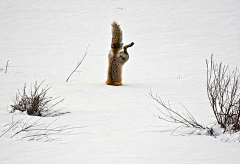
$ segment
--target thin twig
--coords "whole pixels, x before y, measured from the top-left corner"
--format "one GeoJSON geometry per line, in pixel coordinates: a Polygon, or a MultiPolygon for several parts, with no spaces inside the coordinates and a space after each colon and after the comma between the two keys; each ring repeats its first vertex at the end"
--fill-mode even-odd
{"type": "Polygon", "coordinates": [[[14,114],[12,117],[11,123],[9,123],[3,127],[10,126],[6,128],[0,136],[1,137],[10,131],[16,131],[14,130],[19,129],[9,138],[12,138],[23,132],[24,132],[25,136],[22,137],[22,139],[29,138],[29,140],[42,140],[49,141],[49,140],[53,141],[54,139],[49,138],[49,134],[50,135],[63,132],[69,130],[83,128],[87,127],[86,126],[78,127],[69,127],[68,125],[56,127],[54,128],[50,128],[51,125],[59,119],[57,119],[53,120],[53,121],[46,125],[44,124],[46,123],[41,123],[40,120],[44,118],[37,119],[37,120],[30,123],[30,120],[33,118],[27,119],[29,120],[21,119],[16,121],[15,122],[13,118],[14,114]]]}
{"type": "Polygon", "coordinates": [[[87,51],[90,45],[88,45],[87,50],[86,48],[85,54],[80,62],[78,62],[77,66],[69,76],[66,81],[66,83],[75,71],[76,73],[76,71],[81,64],[87,54],[87,51]]]}
{"type": "MultiPolygon", "coordinates": [[[[149,95],[148,97],[154,100],[163,107],[164,110],[165,108],[165,112],[158,107],[156,106],[161,113],[162,116],[159,115],[158,118],[165,121],[172,123],[181,124],[174,130],[173,130],[172,134],[178,129],[182,127],[191,128],[202,130],[209,130],[209,128],[200,124],[196,120],[186,107],[181,103],[182,107],[188,112],[185,114],[180,114],[172,109],[171,108],[169,101],[167,106],[156,93],[155,97],[152,92],[151,87],[150,90],[149,95]]],[[[190,135],[196,131],[195,129],[190,135]]]]}
{"type": "Polygon", "coordinates": [[[8,59],[6,66],[5,73],[7,73],[7,68],[9,67],[8,62],[9,64],[9,60],[8,59]]]}

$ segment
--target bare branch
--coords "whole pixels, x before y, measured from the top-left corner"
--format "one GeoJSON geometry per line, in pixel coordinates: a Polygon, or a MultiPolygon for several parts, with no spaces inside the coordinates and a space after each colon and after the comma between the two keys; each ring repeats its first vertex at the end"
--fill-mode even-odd
{"type": "MultiPolygon", "coordinates": [[[[158,103],[162,108],[163,106],[163,111],[161,108],[157,107],[160,112],[162,116],[159,115],[158,118],[165,121],[172,123],[180,124],[180,126],[175,129],[172,133],[173,133],[178,129],[182,127],[190,128],[199,129],[200,131],[205,130],[209,131],[211,128],[204,126],[196,121],[196,120],[193,116],[181,102],[181,104],[183,107],[187,112],[186,114],[182,114],[182,115],[175,111],[171,109],[170,103],[168,101],[168,107],[157,94],[154,96],[151,90],[151,88],[148,97],[152,99],[158,103]]],[[[197,130],[195,130],[191,133],[193,133],[197,130]]]]}
{"type": "Polygon", "coordinates": [[[81,64],[87,54],[87,51],[90,45],[88,45],[87,50],[86,48],[85,54],[80,62],[78,62],[77,66],[69,76],[66,81],[66,83],[75,71],[76,73],[76,71],[81,64]]]}
{"type": "Polygon", "coordinates": [[[69,127],[68,125],[55,127],[54,128],[50,128],[50,126],[58,120],[58,119],[53,120],[53,121],[46,125],[45,124],[40,122],[41,121],[43,117],[32,122],[30,121],[32,118],[25,120],[27,119],[21,119],[16,121],[15,122],[13,118],[14,114],[12,117],[11,123],[9,123],[3,127],[9,126],[3,132],[0,136],[1,137],[7,133],[8,132],[13,131],[17,131],[13,133],[10,138],[12,138],[16,136],[21,133],[25,132],[26,135],[22,137],[22,139],[37,140],[44,140],[49,141],[49,140],[53,141],[55,139],[53,139],[48,136],[58,133],[66,132],[64,131],[75,129],[84,128],[87,126],[77,127],[69,127]]]}
{"type": "Polygon", "coordinates": [[[6,66],[5,73],[7,73],[7,70],[9,66],[9,64],[8,66],[9,61],[8,59],[6,66]]]}

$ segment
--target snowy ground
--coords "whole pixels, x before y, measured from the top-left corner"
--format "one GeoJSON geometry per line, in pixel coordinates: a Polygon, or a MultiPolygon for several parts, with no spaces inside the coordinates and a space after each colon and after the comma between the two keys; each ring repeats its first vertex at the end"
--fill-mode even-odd
{"type": "MultiPolygon", "coordinates": [[[[129,163],[147,164],[172,163],[183,163],[238,164],[240,159],[239,155],[240,147],[236,140],[240,135],[228,136],[221,135],[215,138],[204,135],[178,136],[170,135],[176,126],[157,119],[158,110],[153,106],[157,104],[146,96],[150,90],[160,95],[163,100],[170,101],[172,108],[180,112],[185,110],[181,107],[180,102],[184,104],[197,120],[206,124],[215,122],[206,94],[206,68],[205,59],[210,59],[211,54],[214,54],[214,60],[221,61],[234,67],[239,66],[240,52],[240,1],[233,0],[223,1],[218,0],[188,1],[179,0],[161,1],[156,0],[152,1],[124,0],[118,1],[44,0],[0,0],[0,126],[1,134],[7,123],[11,122],[12,114],[5,111],[12,104],[11,98],[25,83],[29,86],[36,81],[40,82],[46,79],[45,84],[53,87],[48,94],[54,97],[60,96],[66,100],[57,106],[72,113],[60,116],[51,127],[66,125],[73,127],[85,127],[80,129],[74,129],[52,136],[62,141],[44,142],[22,140],[23,133],[11,138],[10,132],[0,138],[0,163],[5,164],[72,163],[97,164],[110,163],[122,164],[129,163]],[[126,44],[134,41],[135,45],[129,49],[130,58],[124,67],[123,86],[117,87],[105,85],[107,66],[107,55],[110,47],[111,37],[111,22],[114,18],[120,23],[123,31],[123,40],[126,44]],[[88,54],[79,69],[80,73],[74,73],[68,82],[65,82],[68,76],[83,56],[89,44],[88,54]],[[9,66],[6,74],[4,69],[9,59],[9,66]]],[[[31,118],[25,114],[16,113],[14,119],[31,118]]],[[[41,119],[41,123],[49,123],[57,118],[47,118],[41,119]]]]}

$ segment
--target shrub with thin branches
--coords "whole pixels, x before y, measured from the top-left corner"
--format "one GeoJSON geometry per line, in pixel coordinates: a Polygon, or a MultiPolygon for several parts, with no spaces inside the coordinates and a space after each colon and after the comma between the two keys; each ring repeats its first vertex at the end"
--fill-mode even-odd
{"type": "Polygon", "coordinates": [[[219,64],[213,61],[213,54],[211,57],[211,61],[206,60],[207,70],[207,95],[216,119],[218,124],[223,128],[224,128],[224,132],[228,131],[232,132],[231,131],[235,132],[240,131],[240,79],[240,75],[238,69],[236,68],[232,71],[229,70],[229,66],[227,65],[223,65],[222,62],[219,64]]]}
{"type": "Polygon", "coordinates": [[[26,85],[25,83],[23,90],[22,88],[22,93],[19,89],[18,92],[12,99],[13,103],[13,105],[11,105],[12,109],[11,111],[13,112],[17,110],[22,112],[26,111],[28,115],[37,116],[46,116],[54,112],[50,112],[50,110],[56,105],[63,101],[65,99],[62,99],[51,105],[51,101],[52,102],[58,98],[59,97],[55,98],[49,97],[46,95],[48,90],[52,87],[47,86],[43,88],[41,88],[41,84],[42,85],[44,81],[39,84],[36,81],[28,94],[26,91],[26,85]]]}
{"type": "MultiPolygon", "coordinates": [[[[224,129],[223,133],[228,132],[231,134],[233,132],[240,132],[240,75],[238,69],[236,68],[232,71],[229,70],[229,66],[223,65],[222,63],[218,64],[213,61],[213,54],[211,57],[211,61],[206,60],[207,70],[207,93],[209,101],[216,119],[219,126],[224,129]]],[[[161,113],[161,116],[157,116],[161,119],[168,122],[180,124],[180,127],[193,128],[201,131],[206,130],[209,135],[215,136],[215,132],[212,127],[205,126],[199,123],[183,105],[181,105],[185,108],[186,112],[185,114],[181,114],[171,108],[170,103],[166,104],[157,94],[153,95],[152,91],[149,92],[149,97],[157,102],[164,109],[158,108],[161,113]]]]}

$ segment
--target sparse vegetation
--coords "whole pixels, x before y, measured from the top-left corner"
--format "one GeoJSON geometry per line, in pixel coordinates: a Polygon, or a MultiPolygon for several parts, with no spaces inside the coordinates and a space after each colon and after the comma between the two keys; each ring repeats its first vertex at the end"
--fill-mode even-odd
{"type": "MultiPolygon", "coordinates": [[[[13,104],[12,106],[11,104],[11,111],[14,112],[17,110],[23,112],[25,112],[26,111],[28,115],[37,116],[41,116],[43,117],[48,116],[59,111],[60,110],[55,111],[51,111],[52,108],[63,101],[65,99],[61,99],[61,100],[56,102],[53,104],[50,103],[57,99],[58,99],[58,97],[56,98],[48,97],[47,95],[47,91],[52,87],[47,86],[43,88],[41,88],[41,84],[42,85],[44,81],[39,84],[36,81],[30,91],[30,93],[27,93],[26,88],[26,83],[23,88],[22,91],[18,90],[17,94],[12,98],[13,104]]],[[[62,113],[57,113],[60,114],[64,114],[62,113]]]]}
{"type": "Polygon", "coordinates": [[[210,127],[205,126],[198,122],[193,116],[187,109],[183,104],[181,104],[182,106],[186,111],[186,113],[185,114],[181,114],[171,108],[170,103],[167,104],[164,102],[162,100],[157,94],[153,95],[152,91],[150,90],[149,94],[148,98],[149,97],[155,101],[162,107],[163,107],[163,110],[157,106],[158,110],[160,111],[161,115],[158,115],[158,118],[165,121],[181,125],[177,127],[173,132],[173,133],[179,128],[183,127],[187,128],[191,128],[195,129],[189,134],[192,134],[197,131],[201,131],[206,130],[209,135],[214,136],[214,130],[210,127]]]}
{"type": "Polygon", "coordinates": [[[6,129],[4,129],[2,134],[0,136],[1,137],[8,133],[10,134],[10,138],[14,138],[15,136],[20,135],[21,137],[19,138],[24,139],[25,139],[29,141],[38,141],[51,142],[53,141],[60,140],[60,138],[54,138],[53,135],[56,134],[68,131],[69,130],[70,130],[78,128],[85,128],[83,127],[69,127],[68,125],[62,126],[52,127],[52,124],[58,120],[56,119],[47,124],[43,123],[42,119],[44,118],[42,117],[37,119],[33,119],[33,117],[29,118],[25,118],[19,119],[16,121],[14,120],[14,116],[13,114],[11,122],[5,125],[6,129]]]}
{"type": "MultiPolygon", "coordinates": [[[[224,129],[223,133],[229,132],[230,134],[233,132],[240,132],[240,75],[238,69],[236,68],[232,71],[229,70],[229,66],[223,65],[222,63],[218,64],[213,61],[213,54],[211,57],[211,61],[206,60],[207,68],[207,95],[217,122],[220,127],[224,129]]],[[[214,136],[215,134],[214,129],[211,127],[205,126],[199,123],[183,105],[181,106],[186,110],[186,114],[180,114],[172,109],[169,103],[166,105],[162,100],[156,93],[155,97],[150,89],[149,97],[157,102],[164,110],[158,107],[157,107],[162,115],[157,117],[161,119],[168,122],[180,124],[181,125],[177,128],[182,127],[193,128],[195,129],[192,133],[199,129],[201,131],[206,130],[208,134],[214,136]]]]}
{"type": "Polygon", "coordinates": [[[213,61],[213,54],[211,57],[211,61],[206,60],[207,68],[207,95],[216,119],[218,124],[223,128],[224,128],[224,132],[230,131],[231,132],[235,132],[240,131],[240,77],[238,69],[236,68],[232,71],[229,70],[229,66],[223,65],[222,63],[218,64],[217,63],[213,61]]]}
{"type": "Polygon", "coordinates": [[[82,128],[84,127],[69,127],[68,125],[53,127],[51,127],[53,123],[57,121],[56,119],[47,124],[42,121],[43,118],[47,116],[57,116],[68,113],[70,112],[59,113],[60,110],[52,110],[52,108],[63,101],[63,99],[52,104],[52,102],[58,98],[47,97],[47,92],[52,87],[46,86],[42,88],[43,81],[39,85],[36,81],[28,94],[26,85],[26,83],[21,91],[19,89],[15,96],[12,100],[14,105],[11,105],[11,112],[19,111],[24,112],[31,116],[40,116],[40,118],[29,117],[16,120],[15,122],[14,117],[15,114],[13,114],[11,122],[4,126],[6,129],[1,132],[3,132],[0,136],[1,137],[8,133],[10,134],[10,139],[20,134],[21,139],[33,140],[38,141],[44,141],[48,142],[60,139],[51,137],[52,135],[70,130],[71,129],[82,128]]]}

